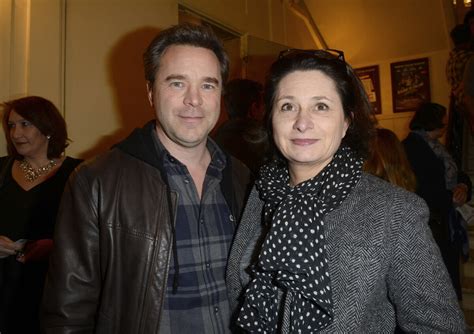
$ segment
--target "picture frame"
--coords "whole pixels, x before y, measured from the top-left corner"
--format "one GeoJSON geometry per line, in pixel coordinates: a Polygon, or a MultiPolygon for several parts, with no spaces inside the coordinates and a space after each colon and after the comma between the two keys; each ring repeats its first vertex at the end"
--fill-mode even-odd
{"type": "Polygon", "coordinates": [[[392,92],[393,110],[394,113],[415,111],[420,104],[424,102],[429,102],[431,98],[430,85],[429,60],[427,57],[404,61],[390,63],[392,92]]]}
{"type": "Polygon", "coordinates": [[[358,76],[362,83],[366,92],[372,107],[373,112],[376,114],[382,114],[381,103],[380,81],[379,72],[379,65],[371,65],[373,66],[368,66],[354,69],[355,74],[358,76]]]}

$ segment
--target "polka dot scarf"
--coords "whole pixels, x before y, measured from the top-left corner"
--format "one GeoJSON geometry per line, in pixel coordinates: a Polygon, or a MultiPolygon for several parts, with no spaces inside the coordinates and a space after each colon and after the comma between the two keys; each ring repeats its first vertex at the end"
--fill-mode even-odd
{"type": "Polygon", "coordinates": [[[325,241],[323,217],[340,205],[360,179],[363,160],[356,157],[350,148],[342,147],[336,153],[333,159],[317,176],[294,187],[289,187],[289,175],[286,167],[280,167],[274,164],[264,166],[256,185],[265,204],[265,221],[271,221],[270,229],[262,246],[257,264],[253,268],[253,278],[245,293],[245,299],[237,321],[238,325],[252,333],[264,333],[283,332],[300,333],[317,332],[332,323],[333,313],[332,295],[325,241]]]}

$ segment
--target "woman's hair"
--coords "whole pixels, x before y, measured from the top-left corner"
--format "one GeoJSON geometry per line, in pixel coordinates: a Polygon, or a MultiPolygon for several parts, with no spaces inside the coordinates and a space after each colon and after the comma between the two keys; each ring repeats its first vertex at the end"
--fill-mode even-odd
{"type": "Polygon", "coordinates": [[[145,74],[145,78],[150,84],[154,83],[156,74],[160,66],[160,62],[164,52],[169,47],[175,45],[186,45],[204,48],[212,51],[216,56],[220,64],[220,69],[222,80],[222,85],[226,82],[229,70],[229,59],[221,41],[215,34],[211,28],[207,26],[187,23],[173,26],[159,33],[151,42],[147,48],[143,56],[145,74]]]}
{"type": "Polygon", "coordinates": [[[423,103],[416,111],[411,121],[410,120],[409,128],[412,130],[418,130],[431,131],[444,128],[445,124],[443,122],[444,118],[446,114],[446,108],[440,104],[434,103],[428,102],[430,103],[423,103]]]}
{"type": "MultiPolygon", "coordinates": [[[[272,120],[272,111],[276,93],[280,82],[287,75],[296,71],[310,71],[315,70],[320,71],[331,79],[332,79],[342,103],[344,114],[350,125],[342,141],[341,145],[349,146],[357,154],[363,158],[367,156],[369,148],[369,143],[374,134],[376,121],[369,101],[363,86],[359,79],[355,74],[351,66],[341,59],[323,50],[287,50],[288,55],[280,55],[279,59],[273,63],[267,76],[264,94],[266,124],[269,134],[273,139],[272,120]]],[[[273,143],[273,154],[279,155],[273,143]]]]}
{"type": "Polygon", "coordinates": [[[370,156],[365,162],[364,166],[364,170],[369,173],[379,177],[391,183],[413,192],[416,190],[416,180],[415,175],[408,160],[404,149],[396,134],[387,129],[379,128],[376,132],[376,136],[371,143],[370,156]]]}
{"type": "Polygon", "coordinates": [[[46,99],[38,96],[31,96],[5,102],[2,104],[4,113],[3,118],[3,127],[7,143],[7,149],[9,154],[17,159],[21,159],[24,157],[18,153],[14,146],[10,137],[10,131],[8,123],[11,112],[14,111],[26,120],[30,122],[45,136],[50,136],[48,143],[48,151],[47,153],[48,159],[59,158],[63,153],[68,144],[68,138],[65,120],[53,103],[46,99]]]}

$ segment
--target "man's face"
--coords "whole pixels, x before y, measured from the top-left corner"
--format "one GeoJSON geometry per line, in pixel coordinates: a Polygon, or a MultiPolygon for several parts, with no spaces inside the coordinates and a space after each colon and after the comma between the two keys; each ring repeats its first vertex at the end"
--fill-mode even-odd
{"type": "Polygon", "coordinates": [[[220,111],[220,103],[222,88],[222,81],[219,61],[212,51],[204,48],[185,45],[172,45],[166,49],[161,58],[154,85],[147,84],[149,102],[156,112],[157,122],[156,130],[161,141],[166,148],[191,148],[206,144],[207,136],[217,122],[220,111]]]}

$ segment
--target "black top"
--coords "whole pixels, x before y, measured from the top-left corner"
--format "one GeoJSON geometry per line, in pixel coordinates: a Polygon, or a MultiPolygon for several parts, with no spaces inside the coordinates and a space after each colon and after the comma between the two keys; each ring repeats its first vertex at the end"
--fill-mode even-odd
{"type": "MultiPolygon", "coordinates": [[[[1,214],[0,227],[0,235],[4,235],[15,241],[19,239],[37,240],[42,239],[52,239],[57,211],[64,187],[68,177],[81,160],[67,157],[54,175],[40,184],[27,191],[19,186],[12,176],[11,171],[14,160],[9,157],[2,157],[0,161],[0,210],[1,214]]],[[[0,260],[0,333],[39,333],[37,312],[41,298],[45,275],[48,268],[48,260],[23,263],[16,261],[14,255],[0,260]]]]}
{"type": "MultiPolygon", "coordinates": [[[[453,193],[447,188],[445,178],[445,168],[443,160],[437,156],[426,141],[418,134],[411,132],[403,142],[407,157],[415,174],[417,181],[417,194],[425,200],[430,210],[430,216],[429,223],[434,239],[438,245],[451,278],[454,287],[459,299],[462,295],[459,273],[459,259],[465,232],[460,224],[452,199],[453,193]]],[[[470,200],[472,185],[468,176],[459,169],[457,182],[466,184],[468,188],[468,200],[470,200]]]]}
{"type": "MultiPolygon", "coordinates": [[[[425,200],[430,210],[430,226],[433,230],[433,224],[441,222],[447,224],[449,213],[453,208],[452,195],[452,191],[447,188],[445,178],[445,169],[443,160],[437,156],[425,140],[418,134],[411,132],[403,142],[407,157],[415,174],[417,182],[417,194],[425,200]]],[[[464,183],[468,188],[468,201],[470,201],[472,185],[468,176],[462,171],[458,169],[458,183],[464,183]]],[[[435,239],[439,243],[442,237],[449,239],[449,233],[446,226],[442,236],[438,234],[442,231],[433,231],[435,239]]]]}
{"type": "MultiPolygon", "coordinates": [[[[406,154],[417,180],[417,194],[425,200],[430,210],[430,214],[435,216],[443,221],[447,221],[448,212],[452,205],[452,192],[447,189],[445,179],[445,169],[443,161],[437,156],[425,140],[418,134],[411,132],[403,142],[406,154]]],[[[449,234],[446,232],[446,236],[449,234]]]]}

